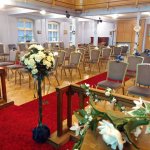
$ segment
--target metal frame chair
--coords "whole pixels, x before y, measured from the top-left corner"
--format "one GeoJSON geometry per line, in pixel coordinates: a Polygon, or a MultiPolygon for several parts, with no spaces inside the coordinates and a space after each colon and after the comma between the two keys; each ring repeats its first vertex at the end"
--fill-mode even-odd
{"type": "Polygon", "coordinates": [[[135,86],[133,86],[129,87],[127,91],[127,95],[129,94],[134,95],[146,97],[150,97],[150,87],[149,89],[150,85],[150,64],[142,63],[144,64],[138,64],[137,67],[136,79],[135,86]]]}
{"type": "Polygon", "coordinates": [[[108,66],[108,71],[106,80],[102,81],[97,84],[97,88],[98,87],[106,89],[108,87],[112,89],[116,90],[120,88],[122,88],[123,93],[124,95],[124,82],[126,71],[127,71],[128,63],[122,62],[118,62],[111,60],[113,61],[109,61],[108,66]]]}
{"type": "Polygon", "coordinates": [[[61,73],[61,79],[62,77],[62,70],[63,72],[63,69],[66,76],[66,71],[64,70],[68,69],[71,77],[71,82],[72,80],[72,73],[73,69],[74,69],[78,70],[80,78],[81,78],[81,75],[79,67],[80,62],[81,58],[81,54],[82,55],[80,52],[76,51],[72,52],[71,51],[69,62],[69,64],[67,65],[62,66],[61,73]]]}

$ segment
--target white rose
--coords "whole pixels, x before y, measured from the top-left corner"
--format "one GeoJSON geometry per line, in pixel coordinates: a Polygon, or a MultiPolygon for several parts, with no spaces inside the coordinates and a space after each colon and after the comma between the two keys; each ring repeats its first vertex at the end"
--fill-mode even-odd
{"type": "Polygon", "coordinates": [[[39,54],[41,58],[45,58],[45,54],[41,51],[39,51],[38,54],[39,54]]]}
{"type": "Polygon", "coordinates": [[[110,92],[113,90],[110,88],[105,89],[110,92]]]}
{"type": "Polygon", "coordinates": [[[116,102],[116,98],[114,97],[113,96],[112,102],[115,103],[116,102]]]}
{"type": "Polygon", "coordinates": [[[21,61],[24,61],[25,57],[26,56],[22,56],[21,59],[21,61]]]}
{"type": "Polygon", "coordinates": [[[41,51],[42,50],[44,50],[43,46],[39,45],[37,45],[37,49],[41,51]]]}
{"type": "Polygon", "coordinates": [[[36,48],[36,45],[34,44],[32,45],[28,48],[29,50],[33,48],[36,48]]]}
{"type": "Polygon", "coordinates": [[[42,57],[41,56],[37,54],[36,56],[35,54],[35,58],[36,62],[40,62],[42,59],[42,57]]]}
{"type": "Polygon", "coordinates": [[[33,75],[38,73],[38,71],[35,67],[35,69],[32,69],[31,73],[33,74],[33,75]]]}
{"type": "Polygon", "coordinates": [[[24,64],[27,65],[28,65],[28,59],[26,57],[24,60],[24,64]]]}
{"type": "Polygon", "coordinates": [[[106,96],[110,96],[111,93],[108,91],[106,91],[105,94],[106,96]]]}
{"type": "Polygon", "coordinates": [[[53,54],[51,53],[49,53],[49,56],[53,57],[53,54]]]}
{"type": "Polygon", "coordinates": [[[35,56],[35,54],[31,54],[33,55],[30,55],[30,59],[33,59],[35,56]]]}
{"type": "Polygon", "coordinates": [[[35,63],[34,59],[29,59],[28,64],[32,69],[35,65],[35,63]]]}
{"type": "Polygon", "coordinates": [[[94,120],[93,119],[91,115],[88,119],[90,121],[94,120]]]}

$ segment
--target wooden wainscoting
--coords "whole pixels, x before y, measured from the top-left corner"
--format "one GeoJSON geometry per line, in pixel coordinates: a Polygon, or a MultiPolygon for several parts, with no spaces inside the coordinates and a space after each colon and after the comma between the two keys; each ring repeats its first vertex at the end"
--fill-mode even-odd
{"type": "Polygon", "coordinates": [[[147,24],[146,38],[145,47],[145,49],[150,49],[150,24],[147,24]]]}
{"type": "MultiPolygon", "coordinates": [[[[130,52],[132,53],[134,46],[135,38],[135,34],[134,27],[136,24],[136,19],[131,19],[133,20],[119,20],[117,23],[117,36],[116,41],[121,43],[121,42],[123,43],[128,42],[126,43],[130,43],[130,48],[131,48],[130,52]]],[[[144,38],[145,22],[145,19],[142,19],[140,23],[141,27],[140,33],[139,36],[139,45],[138,50],[141,51],[142,51],[142,47],[144,38]]]]}

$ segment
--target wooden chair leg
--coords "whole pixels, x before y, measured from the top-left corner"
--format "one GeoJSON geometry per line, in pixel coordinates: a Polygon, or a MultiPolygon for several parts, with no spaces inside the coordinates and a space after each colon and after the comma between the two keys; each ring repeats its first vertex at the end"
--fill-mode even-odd
{"type": "Polygon", "coordinates": [[[70,71],[71,81],[72,83],[72,68],[70,71]]]}
{"type": "Polygon", "coordinates": [[[61,68],[61,80],[62,78],[62,74],[63,68],[61,68]]]}
{"type": "Polygon", "coordinates": [[[98,67],[100,73],[100,65],[98,61],[98,67]]]}
{"type": "Polygon", "coordinates": [[[17,81],[17,70],[15,70],[15,85],[17,81]]]}
{"type": "Polygon", "coordinates": [[[65,76],[67,76],[65,68],[64,70],[65,76]]]}
{"type": "Polygon", "coordinates": [[[9,82],[9,69],[7,69],[7,79],[9,82]]]}
{"type": "Polygon", "coordinates": [[[124,87],[122,87],[122,92],[124,96],[124,87]]]}
{"type": "Polygon", "coordinates": [[[19,81],[21,87],[22,82],[21,84],[21,72],[18,72],[19,76],[19,81]]]}
{"type": "Polygon", "coordinates": [[[57,75],[55,75],[56,80],[58,85],[60,86],[60,84],[58,80],[57,75]]]}
{"type": "Polygon", "coordinates": [[[28,74],[29,78],[29,88],[31,88],[31,76],[32,75],[28,74]]]}
{"type": "Polygon", "coordinates": [[[81,73],[79,67],[78,70],[80,78],[81,80],[81,73]]]}

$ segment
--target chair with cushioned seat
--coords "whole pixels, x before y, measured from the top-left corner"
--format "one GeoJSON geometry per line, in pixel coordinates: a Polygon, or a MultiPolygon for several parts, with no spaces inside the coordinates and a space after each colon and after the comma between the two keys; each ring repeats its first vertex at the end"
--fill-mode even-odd
{"type": "Polygon", "coordinates": [[[113,48],[113,52],[111,56],[111,57],[115,58],[119,55],[121,55],[122,49],[122,47],[115,47],[113,48]]]}
{"type": "Polygon", "coordinates": [[[90,72],[91,70],[91,65],[95,65],[94,64],[98,65],[99,72],[100,70],[100,66],[99,62],[100,56],[101,51],[100,50],[92,49],[90,51],[90,59],[89,60],[85,60],[84,63],[84,70],[85,68],[85,64],[89,64],[90,72]]]}
{"type": "Polygon", "coordinates": [[[72,71],[75,70],[73,69],[78,70],[80,78],[81,78],[81,75],[79,67],[80,62],[81,58],[81,54],[82,55],[80,52],[76,51],[72,52],[71,52],[69,60],[69,64],[67,65],[62,66],[61,73],[61,79],[62,77],[62,71],[64,70],[66,76],[66,70],[65,72],[66,69],[69,70],[69,71],[71,78],[71,82],[72,80],[72,71]]]}
{"type": "Polygon", "coordinates": [[[127,56],[128,48],[130,47],[126,46],[122,46],[121,56],[122,55],[123,56],[127,56]]]}
{"type": "MultiPolygon", "coordinates": [[[[101,55],[100,60],[101,64],[105,63],[104,64],[107,64],[107,63],[110,59],[111,53],[112,52],[112,48],[103,48],[102,51],[102,57],[101,55]]],[[[105,65],[105,69],[106,67],[106,65],[105,65]]]]}
{"type": "Polygon", "coordinates": [[[120,88],[122,88],[123,92],[124,95],[124,81],[126,72],[128,65],[128,63],[123,62],[119,62],[115,61],[111,60],[113,61],[109,61],[108,67],[108,71],[106,80],[102,81],[97,84],[97,87],[105,89],[109,87],[110,88],[116,90],[120,88]]]}
{"type": "Polygon", "coordinates": [[[133,77],[137,76],[136,75],[137,64],[141,64],[143,62],[144,58],[140,56],[129,56],[128,59],[128,63],[129,65],[128,66],[126,75],[133,77]]]}
{"type": "Polygon", "coordinates": [[[138,64],[137,66],[137,70],[136,79],[135,86],[129,87],[127,91],[127,94],[135,95],[140,96],[146,97],[150,97],[150,87],[149,89],[150,85],[150,64],[142,63],[144,64],[138,64]]]}

